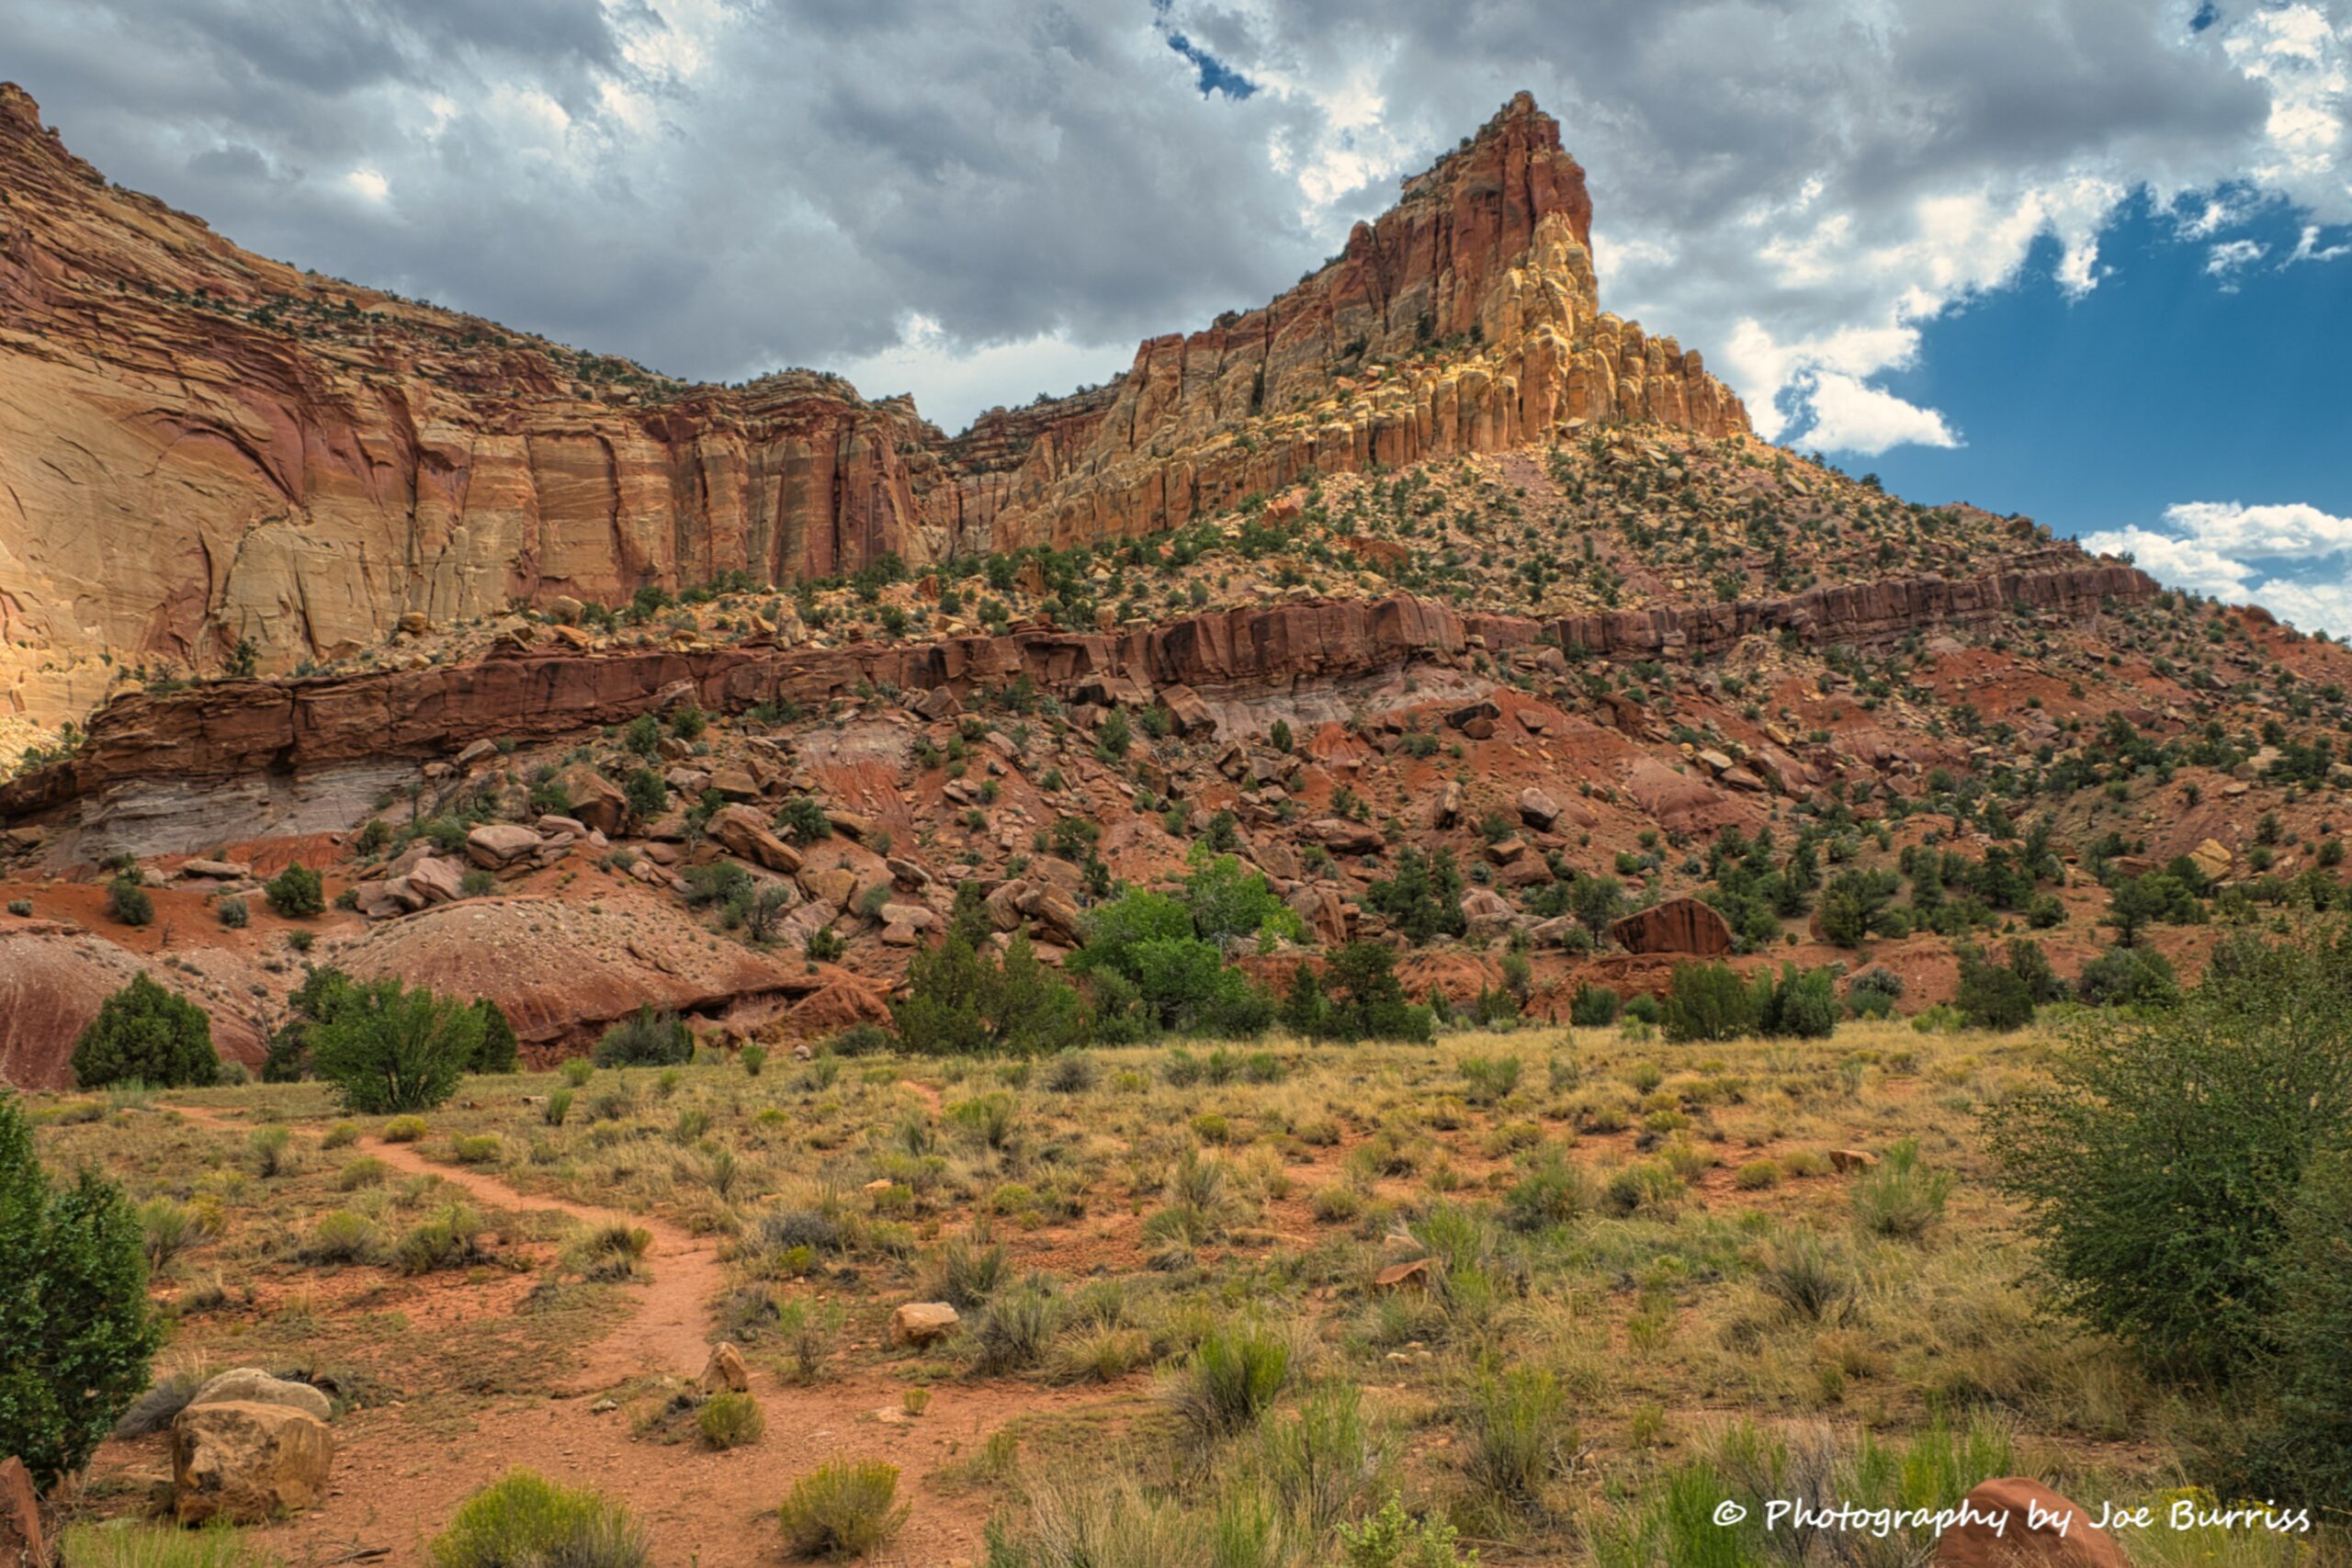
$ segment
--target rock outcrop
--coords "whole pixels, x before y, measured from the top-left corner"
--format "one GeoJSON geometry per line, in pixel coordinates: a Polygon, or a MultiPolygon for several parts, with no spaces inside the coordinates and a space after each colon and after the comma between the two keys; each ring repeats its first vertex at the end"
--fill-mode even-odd
{"type": "Polygon", "coordinates": [[[1610,926],[1610,937],[1627,952],[1639,954],[1668,953],[1713,957],[1730,953],[1735,946],[1733,932],[1722,915],[1712,907],[1691,897],[1675,897],[1618,919],[1610,926]]]}
{"type": "Polygon", "coordinates": [[[683,692],[711,710],[736,711],[783,697],[810,708],[873,688],[967,691],[1027,674],[1039,689],[1079,702],[1134,701],[1178,685],[1210,699],[1233,691],[1290,688],[1396,670],[1411,660],[1460,660],[1473,642],[1497,653],[1555,639],[1603,656],[1674,658],[1720,653],[1744,636],[1789,630],[1809,642],[1871,643],[1940,623],[1976,623],[2022,609],[2075,618],[2156,592],[2153,580],[2127,566],[2056,551],[2069,561],[1969,580],[1901,579],[1775,599],[1682,606],[1554,621],[1458,613],[1443,603],[1400,594],[1375,601],[1320,601],[1212,613],[1125,632],[1025,631],[924,642],[784,649],[750,643],[704,651],[653,649],[591,656],[548,650],[492,657],[469,664],[330,677],[217,682],[167,697],[141,694],[118,699],[92,717],[87,741],[68,760],[0,787],[0,823],[128,781],[287,774],[378,758],[435,759],[492,738],[540,738],[622,722],[683,692]]]}
{"type": "Polygon", "coordinates": [[[1544,441],[1589,421],[1657,421],[1718,436],[1747,430],[1744,410],[1690,352],[1599,310],[1583,172],[1560,147],[1558,126],[1522,94],[1464,147],[1405,186],[1397,207],[1353,232],[1341,254],[1267,307],[1141,345],[1132,369],[1107,387],[984,418],[947,439],[901,398],[871,402],[837,377],[795,370],[734,388],[685,385],[463,315],[254,256],[152,198],[117,188],[63,147],[20,89],[0,88],[0,708],[49,725],[82,716],[125,668],[152,662],[216,671],[248,640],[267,671],[352,655],[396,633],[535,604],[576,619],[582,602],[618,603],[646,583],[680,587],[739,571],[769,582],[842,575],[892,553],[919,565],[955,552],[1128,536],[1161,530],[1303,476],[1544,441]]]}
{"type": "Polygon", "coordinates": [[[172,1444],[175,1516],[183,1526],[218,1521],[239,1525],[262,1524],[312,1505],[325,1493],[335,1444],[324,1420],[288,1404],[225,1401],[186,1407],[174,1421],[172,1444]]]}

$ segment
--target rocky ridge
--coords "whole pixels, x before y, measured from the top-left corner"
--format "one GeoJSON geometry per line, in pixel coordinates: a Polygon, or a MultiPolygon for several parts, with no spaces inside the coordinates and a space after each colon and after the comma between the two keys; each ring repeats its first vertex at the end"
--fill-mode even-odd
{"type": "Polygon", "coordinates": [[[21,89],[0,89],[0,474],[11,501],[0,513],[0,707],[51,726],[91,708],[129,665],[218,671],[244,640],[271,671],[341,657],[379,641],[407,614],[443,623],[564,597],[614,603],[650,582],[673,588],[740,572],[767,582],[836,577],[893,554],[917,565],[967,551],[1144,536],[1300,478],[1548,440],[1589,422],[1650,421],[1718,437],[1746,432],[1745,412],[1690,352],[1600,310],[1589,244],[1589,197],[1554,122],[1521,94],[1464,147],[1407,184],[1396,208],[1352,233],[1342,254],[1271,304],[1188,336],[1152,339],[1113,386],[985,419],[947,439],[901,399],[868,401],[836,377],[792,371],[735,388],[691,387],[462,315],[258,258],[152,198],[117,188],[64,148],[21,89]]]}

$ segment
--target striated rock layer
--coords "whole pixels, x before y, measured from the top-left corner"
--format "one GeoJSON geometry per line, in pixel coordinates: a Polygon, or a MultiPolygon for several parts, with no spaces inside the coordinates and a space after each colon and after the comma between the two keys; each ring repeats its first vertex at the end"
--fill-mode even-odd
{"type": "Polygon", "coordinates": [[[565,596],[613,604],[650,582],[674,588],[739,570],[776,582],[842,574],[891,552],[917,565],[964,552],[1148,534],[1303,476],[1544,441],[1584,421],[1655,421],[1719,436],[1746,432],[1746,412],[1691,352],[1599,310],[1583,171],[1560,148],[1557,125],[1521,94],[1463,149],[1408,183],[1395,209],[1353,231],[1342,254],[1265,308],[1142,345],[1132,369],[1108,387],[986,418],[947,439],[902,399],[868,401],[839,378],[796,370],[733,389],[684,385],[467,317],[256,257],[152,198],[113,187],[43,128],[31,98],[0,84],[0,707],[47,724],[82,716],[113,676],[99,656],[216,670],[241,638],[254,643],[267,671],[349,654],[383,638],[405,613],[444,622],[565,596]]]}
{"type": "Polygon", "coordinates": [[[789,649],[746,644],[702,652],[654,649],[591,656],[549,652],[515,653],[463,665],[284,681],[221,681],[170,696],[138,694],[118,699],[94,717],[87,740],[72,758],[0,788],[0,821],[45,810],[127,781],[294,775],[388,757],[433,758],[479,739],[546,738],[619,722],[673,699],[732,712],[784,697],[811,707],[874,687],[964,692],[1027,674],[1042,690],[1078,701],[1144,701],[1165,686],[1208,694],[1322,683],[1394,669],[1414,659],[1453,660],[1473,644],[1499,651],[1544,640],[1605,656],[1678,657],[1719,653],[1742,636],[1787,630],[1813,643],[1870,644],[1930,625],[1975,622],[2022,610],[2080,619],[2110,602],[2153,597],[2157,584],[2136,569],[2058,551],[2074,563],[1959,581],[1930,577],[1809,591],[1791,597],[1576,617],[1547,623],[1519,617],[1458,614],[1445,604],[1400,594],[1376,601],[1320,601],[1215,613],[1117,634],[1033,630],[921,643],[789,649]]]}

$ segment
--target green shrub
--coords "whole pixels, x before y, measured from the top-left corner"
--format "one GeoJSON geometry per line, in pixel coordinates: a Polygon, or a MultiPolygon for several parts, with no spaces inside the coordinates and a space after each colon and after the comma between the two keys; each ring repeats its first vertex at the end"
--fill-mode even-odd
{"type": "Polygon", "coordinates": [[[975,947],[963,931],[954,929],[938,948],[916,954],[910,964],[907,998],[893,1004],[893,1021],[907,1049],[922,1054],[1051,1054],[1082,1043],[1088,1031],[1087,1007],[1075,989],[1047,970],[1036,958],[1025,931],[1016,933],[1000,959],[975,947]]]}
{"type": "Polygon", "coordinates": [[[120,1188],[85,1167],[72,1185],[53,1187],[35,1154],[31,1132],[13,1094],[0,1090],[0,1450],[21,1458],[40,1487],[82,1467],[148,1382],[149,1359],[163,1339],[163,1326],[149,1310],[144,1241],[139,1221],[120,1188]]]}
{"type": "Polygon", "coordinates": [[[480,1241],[486,1227],[480,1214],[465,1202],[452,1202],[403,1235],[395,1250],[401,1273],[416,1276],[440,1269],[463,1268],[485,1256],[480,1241]]]}
{"type": "Polygon", "coordinates": [[[265,886],[265,896],[273,909],[283,918],[293,919],[311,917],[322,913],[325,907],[322,880],[318,873],[297,863],[288,866],[265,886]]]}
{"type": "Polygon", "coordinates": [[[798,1556],[864,1557],[890,1540],[905,1524],[910,1509],[896,1504],[899,1468],[880,1461],[830,1461],[796,1482],[778,1509],[786,1549],[798,1556]]]}
{"type": "Polygon", "coordinates": [[[249,925],[249,909],[244,898],[230,897],[219,899],[215,906],[216,918],[222,927],[234,930],[244,929],[249,925]]]}
{"type": "Polygon", "coordinates": [[[158,1269],[198,1238],[198,1228],[194,1212],[168,1195],[160,1195],[139,1204],[136,1213],[146,1259],[150,1269],[158,1269]]]}
{"type": "Polygon", "coordinates": [[[331,1018],[311,1031],[311,1065],[319,1077],[335,1085],[346,1108],[365,1113],[412,1111],[437,1106],[449,1098],[465,1072],[480,1058],[485,1019],[476,1009],[436,996],[423,986],[410,990],[393,978],[352,987],[331,1018]]]}
{"type": "Polygon", "coordinates": [[[1530,1510],[1541,1505],[1544,1487],[1561,1472],[1576,1447],[1575,1431],[1566,1423],[1566,1396],[1550,1371],[1523,1368],[1483,1375],[1472,1388],[1467,1414],[1468,1443],[1464,1458],[1464,1477],[1484,1496],[1514,1512],[1530,1510]]]}
{"type": "Polygon", "coordinates": [[[494,1134],[460,1135],[452,1141],[451,1153],[457,1163],[467,1165],[496,1164],[503,1155],[503,1141],[494,1134]]]}
{"type": "Polygon", "coordinates": [[[2027,1203],[2064,1303],[2090,1324],[2132,1344],[2160,1368],[2187,1376],[2225,1380],[2257,1367],[2269,1348],[2279,1306],[2278,1247],[2286,1215],[2313,1161],[2352,1140],[2352,921],[2313,923],[2282,944],[2238,934],[2217,945],[2203,981],[2176,1010],[2133,1020],[2091,1020],[2055,1054],[2049,1087],[2010,1100],[1986,1114],[1987,1135],[2006,1188],[2027,1203]]]}
{"type": "Polygon", "coordinates": [[[481,1039],[476,1052],[471,1071],[482,1074],[511,1074],[516,1070],[519,1057],[519,1041],[506,1016],[497,1003],[484,997],[475,1002],[474,1009],[481,1018],[482,1025],[481,1039]]]}
{"type": "Polygon", "coordinates": [[[1949,1171],[1929,1168],[1921,1163],[1916,1141],[1905,1138],[1890,1147],[1878,1165],[1861,1177],[1855,1187],[1853,1201],[1857,1222],[1866,1232],[1889,1236],[1916,1237],[1923,1234],[1941,1217],[1954,1180],[1949,1171]]]}
{"type": "Polygon", "coordinates": [[[2115,947],[2085,966],[2077,978],[2077,997],[2086,1004],[2101,1007],[2167,1008],[2179,1000],[2179,986],[2168,961],[2152,947],[2115,947]]]}
{"type": "Polygon", "coordinates": [[[303,1262],[313,1264],[363,1263],[373,1260],[379,1244],[376,1224],[366,1217],[349,1210],[334,1210],[320,1216],[299,1250],[303,1262]]]}
{"type": "Polygon", "coordinates": [[[1406,1514],[1397,1496],[1391,1495],[1379,1512],[1351,1526],[1342,1523],[1337,1529],[1345,1568],[1476,1568],[1480,1558],[1475,1549],[1464,1557],[1456,1551],[1457,1532],[1451,1525],[1433,1516],[1417,1522],[1406,1514]]]}
{"type": "Polygon", "coordinates": [[[1760,1032],[1768,1036],[1795,1038],[1826,1038],[1833,1033],[1839,1011],[1833,974],[1826,968],[1801,970],[1792,964],[1783,964],[1778,981],[1772,984],[1758,1024],[1760,1032]]]}
{"type": "Polygon", "coordinates": [[[77,1083],[85,1089],[133,1081],[155,1088],[211,1085],[219,1079],[221,1066],[210,1040],[209,1015],[194,1003],[173,993],[141,973],[121,989],[107,997],[76,1042],[71,1061],[77,1083]]]}
{"type": "Polygon", "coordinates": [[[1660,1020],[1666,1039],[1679,1043],[1724,1041],[1756,1033],[1759,1028],[1770,989],[1769,978],[1759,987],[1752,987],[1725,964],[1683,964],[1675,966],[1660,1020]]]}
{"type": "Polygon", "coordinates": [[[2352,1150],[2338,1148],[2311,1162],[2288,1210],[2275,1256],[2272,1286],[2279,1309],[2273,1324],[2264,1411],[2244,1472],[2245,1495],[2291,1497],[2352,1497],[2352,1150]]]}
{"type": "Polygon", "coordinates": [[[1588,983],[1580,986],[1572,998],[1570,1008],[1570,1020],[1573,1024],[1583,1027],[1604,1027],[1615,1021],[1621,1007],[1621,998],[1614,989],[1606,986],[1588,983]]]}
{"type": "Polygon", "coordinates": [[[530,1470],[517,1468],[466,1500],[443,1533],[429,1544],[433,1568],[642,1568],[650,1556],[644,1533],[626,1508],[592,1490],[560,1488],[530,1470]]]}
{"type": "Polygon", "coordinates": [[[1228,1435],[1254,1424],[1278,1397],[1291,1376],[1292,1348],[1287,1337],[1257,1323],[1220,1327],[1204,1337],[1187,1363],[1167,1383],[1166,1397],[1172,1409],[1196,1432],[1208,1437],[1228,1435]]]}
{"type": "Polygon", "coordinates": [[[696,1427],[703,1443],[715,1450],[727,1450],[757,1442],[764,1432],[764,1418],[758,1404],[750,1393],[726,1392],[711,1395],[696,1413],[696,1427]]]}
{"type": "Polygon", "coordinates": [[[594,1066],[662,1066],[690,1062],[695,1049],[692,1033],[675,1014],[647,1003],[606,1029],[593,1052],[594,1066]]]}
{"type": "Polygon", "coordinates": [[[413,1115],[400,1115],[388,1120],[381,1133],[382,1141],[392,1144],[407,1144],[421,1141],[428,1131],[427,1122],[421,1117],[413,1115]]]}
{"type": "Polygon", "coordinates": [[[109,918],[121,924],[137,927],[150,924],[153,915],[153,901],[135,874],[124,874],[112,878],[107,886],[107,911],[109,918]]]}
{"type": "Polygon", "coordinates": [[[2003,1032],[2018,1030],[2032,1021],[2036,1005],[2030,982],[2007,966],[1990,964],[1974,953],[1963,950],[1960,961],[1960,977],[1954,1003],[1964,1021],[1973,1027],[2003,1032]]]}
{"type": "Polygon", "coordinates": [[[989,1301],[969,1331],[974,1353],[974,1370],[984,1375],[997,1375],[1023,1370],[1038,1364],[1050,1346],[1060,1323],[1061,1303],[1036,1284],[1025,1284],[998,1294],[989,1301]]]}

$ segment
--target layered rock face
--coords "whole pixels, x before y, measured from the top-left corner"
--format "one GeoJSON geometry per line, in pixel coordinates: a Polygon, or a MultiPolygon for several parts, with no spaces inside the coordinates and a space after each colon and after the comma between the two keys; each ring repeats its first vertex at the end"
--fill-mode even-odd
{"type": "Polygon", "coordinates": [[[1111,387],[986,419],[951,441],[899,400],[867,401],[839,378],[793,371],[733,389],[684,385],[464,316],[255,257],[153,199],[114,188],[44,129],[28,96],[0,85],[0,707],[47,724],[81,716],[114,676],[99,656],[215,671],[242,638],[276,671],[379,643],[406,613],[439,622],[566,596],[611,604],[650,582],[674,588],[737,570],[776,582],[845,573],[890,552],[919,565],[952,553],[1148,534],[1316,470],[1340,471],[1543,440],[1585,421],[1659,421],[1717,435],[1747,428],[1739,402],[1675,344],[1600,311],[1589,246],[1589,200],[1554,121],[1521,95],[1465,147],[1407,185],[1398,207],[1352,233],[1343,254],[1270,305],[1190,336],[1153,339],[1111,387]]]}
{"type": "Polygon", "coordinates": [[[1547,640],[1604,656],[1671,657],[1713,653],[1748,631],[1790,629],[1807,641],[1868,644],[1936,624],[1969,624],[2021,609],[2081,618],[2109,602],[2152,598],[2158,585],[2135,569],[2056,551],[2075,564],[1964,580],[1904,579],[1778,598],[1540,622],[1522,617],[1458,613],[1444,603],[1401,594],[1376,601],[1324,601],[1208,614],[1116,634],[1035,630],[925,642],[787,649],[747,644],[703,652],[654,649],[587,657],[556,651],[514,654],[469,664],[293,681],[221,681],[172,696],[134,695],[116,700],[94,718],[88,739],[72,758],[0,788],[0,822],[49,809],[124,781],[299,774],[373,759],[435,757],[479,739],[553,737],[616,723],[673,700],[730,712],[785,697],[811,708],[876,687],[964,692],[1027,675],[1041,690],[1080,702],[1146,702],[1173,687],[1201,693],[1282,691],[1396,670],[1411,660],[1453,661],[1476,646],[1500,651],[1547,640]]]}

